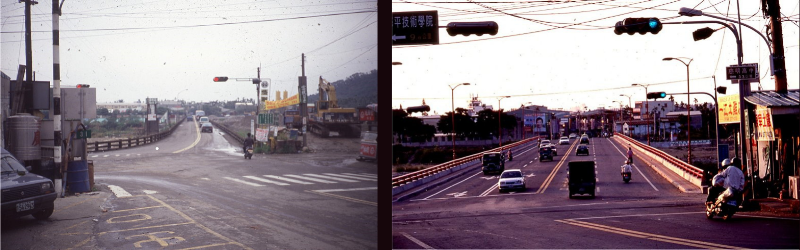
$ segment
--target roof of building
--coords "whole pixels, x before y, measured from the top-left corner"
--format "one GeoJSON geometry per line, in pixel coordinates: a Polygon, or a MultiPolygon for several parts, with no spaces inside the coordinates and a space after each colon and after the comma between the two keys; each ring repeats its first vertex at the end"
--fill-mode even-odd
{"type": "Polygon", "coordinates": [[[787,94],[780,94],[774,91],[753,91],[750,96],[746,96],[744,99],[748,102],[755,105],[771,107],[780,106],[788,107],[789,106],[796,106],[800,105],[800,90],[794,89],[796,90],[788,90],[787,94]]]}
{"type": "MultiPolygon", "coordinates": [[[[685,110],[683,111],[677,111],[669,112],[665,115],[668,116],[673,116],[686,115],[686,111],[685,110]]],[[[694,116],[698,116],[702,114],[701,111],[691,111],[691,115],[694,116]]]]}

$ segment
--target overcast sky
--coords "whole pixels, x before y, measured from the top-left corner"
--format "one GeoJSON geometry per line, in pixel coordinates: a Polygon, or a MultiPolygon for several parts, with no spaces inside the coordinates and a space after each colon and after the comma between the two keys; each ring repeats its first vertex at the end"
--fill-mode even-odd
{"type": "MultiPolygon", "coordinates": [[[[377,68],[377,6],[374,0],[317,1],[205,0],[185,1],[121,0],[65,0],[60,19],[60,55],[62,86],[88,84],[98,89],[97,102],[108,102],[120,99],[130,102],[147,97],[172,100],[177,97],[191,101],[232,100],[240,97],[255,98],[255,86],[247,82],[213,83],[212,78],[216,76],[255,78],[260,64],[262,78],[270,78],[274,85],[271,92],[287,90],[290,96],[297,93],[297,77],[301,75],[301,53],[306,53],[306,73],[310,87],[316,85],[319,75],[331,82],[345,78],[356,72],[367,72],[377,68]]],[[[2,70],[14,79],[19,64],[25,64],[24,18],[24,4],[14,0],[2,0],[2,70]]],[[[51,0],[41,0],[31,8],[33,37],[33,69],[36,73],[36,80],[52,81],[53,58],[51,0]]]]}
{"type": "MultiPolygon", "coordinates": [[[[686,66],[678,61],[661,61],[666,57],[686,57],[695,59],[690,63],[691,92],[713,92],[715,75],[717,85],[728,87],[728,94],[738,94],[738,86],[726,81],[725,67],[737,63],[734,35],[727,29],[719,30],[706,40],[693,41],[692,32],[703,27],[720,28],[718,24],[665,24],[659,34],[616,35],[612,30],[615,23],[629,17],[659,17],[663,22],[717,20],[707,17],[678,17],[679,7],[702,9],[707,14],[737,18],[736,0],[632,1],[539,1],[519,3],[435,3],[431,0],[420,3],[393,1],[392,12],[428,10],[438,10],[440,27],[450,22],[495,21],[500,25],[497,36],[449,36],[444,29],[440,29],[440,45],[393,47],[392,62],[402,62],[402,66],[392,66],[392,108],[421,105],[423,97],[433,111],[443,114],[451,110],[450,85],[467,82],[473,86],[460,86],[455,91],[455,107],[465,107],[471,94],[478,94],[484,103],[498,107],[498,96],[513,96],[502,100],[502,108],[517,108],[527,103],[571,110],[585,105],[590,109],[609,106],[618,107],[617,100],[628,104],[628,98],[619,94],[632,95],[633,102],[645,100],[645,88],[630,86],[634,83],[651,84],[647,91],[687,92],[686,66]]],[[[782,22],[789,89],[798,89],[798,75],[798,1],[783,0],[780,11],[792,21],[782,22]]],[[[762,38],[753,31],[743,26],[743,63],[760,63],[761,88],[774,91],[775,85],[769,73],[769,50],[762,38]]],[[[763,18],[759,1],[741,1],[742,21],[763,32],[768,20],[763,18]]],[[[708,96],[693,95],[701,102],[713,102],[708,96]]],[[[686,95],[675,96],[676,101],[686,102],[686,95]]],[[[752,90],[759,90],[759,83],[752,83],[752,90]]]]}

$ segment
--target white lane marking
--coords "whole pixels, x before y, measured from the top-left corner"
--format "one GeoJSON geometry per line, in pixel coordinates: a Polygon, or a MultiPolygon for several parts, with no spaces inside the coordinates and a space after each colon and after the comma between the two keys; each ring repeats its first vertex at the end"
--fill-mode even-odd
{"type": "Polygon", "coordinates": [[[265,186],[260,184],[244,181],[239,179],[228,177],[223,177],[223,178],[234,181],[249,185],[258,187],[265,186]]]}
{"type": "Polygon", "coordinates": [[[137,154],[137,156],[140,156],[142,154],[137,154]]]}
{"type": "Polygon", "coordinates": [[[200,179],[207,180],[211,180],[208,178],[203,177],[203,178],[200,179]]]}
{"type": "Polygon", "coordinates": [[[264,175],[262,176],[276,179],[283,181],[296,183],[301,184],[312,184],[314,183],[308,182],[300,181],[287,178],[279,176],[268,175],[264,175]]]}
{"type": "Polygon", "coordinates": [[[263,182],[268,183],[274,184],[282,186],[290,185],[290,184],[279,182],[274,181],[258,177],[252,176],[244,176],[242,177],[246,178],[263,182]]]}
{"type": "Polygon", "coordinates": [[[324,173],[324,175],[337,177],[344,178],[348,178],[358,180],[373,181],[377,181],[376,179],[363,177],[351,176],[338,174],[328,173],[324,173]]]}
{"type": "Polygon", "coordinates": [[[533,163],[533,161],[530,161],[529,164],[533,163]]]}
{"type": "Polygon", "coordinates": [[[479,174],[483,172],[479,172],[458,182],[441,190],[440,191],[433,194],[423,199],[423,200],[428,199],[453,187],[465,181],[466,181],[479,174]]]}
{"type": "Polygon", "coordinates": [[[119,198],[128,197],[132,196],[131,194],[126,191],[122,188],[118,186],[114,185],[108,185],[109,189],[113,192],[115,196],[119,198]]]}
{"type": "Polygon", "coordinates": [[[301,179],[318,182],[325,183],[336,183],[336,182],[325,180],[309,177],[297,175],[293,175],[287,174],[288,175],[284,175],[284,176],[301,179]]]}
{"type": "Polygon", "coordinates": [[[523,167],[523,168],[527,166],[529,164],[525,164],[523,167]]]}
{"type": "Polygon", "coordinates": [[[421,247],[425,249],[435,249],[430,246],[415,238],[408,234],[404,232],[401,232],[401,234],[407,238],[421,247]]]}
{"type": "Polygon", "coordinates": [[[465,196],[467,192],[468,191],[462,191],[464,192],[460,192],[447,194],[445,195],[450,196],[452,195],[455,198],[462,197],[460,196],[465,196]]]}
{"type": "Polygon", "coordinates": [[[115,157],[119,157],[121,155],[117,154],[116,153],[115,157]]]}
{"type": "Polygon", "coordinates": [[[352,173],[343,173],[341,174],[355,176],[359,177],[363,177],[377,179],[377,175],[362,174],[352,173]]]}
{"type": "Polygon", "coordinates": [[[146,194],[156,194],[157,192],[158,191],[148,190],[144,190],[142,191],[146,194]]]}
{"type": "Polygon", "coordinates": [[[131,155],[129,154],[124,155],[127,157],[131,155]]]}
{"type": "Polygon", "coordinates": [[[792,218],[776,217],[763,216],[749,215],[740,214],[736,216],[745,217],[763,218],[770,219],[776,219],[789,220],[793,220],[797,221],[800,220],[800,219],[796,218],[792,218]]]}
{"type": "Polygon", "coordinates": [[[494,190],[498,188],[499,184],[500,183],[495,183],[495,184],[485,191],[480,195],[478,196],[480,197],[485,196],[492,192],[494,190]]]}
{"type": "Polygon", "coordinates": [[[315,177],[319,178],[335,180],[345,182],[360,182],[356,180],[355,180],[339,178],[330,176],[319,175],[315,174],[303,174],[303,175],[315,177]]]}
{"type": "Polygon", "coordinates": [[[311,191],[320,192],[336,192],[351,191],[370,190],[375,190],[378,188],[376,187],[367,187],[363,188],[358,188],[340,189],[333,189],[317,190],[313,190],[311,191]]]}
{"type": "Polygon", "coordinates": [[[103,155],[104,158],[110,156],[108,155],[103,155]]]}
{"type": "Polygon", "coordinates": [[[100,155],[92,155],[91,157],[95,158],[99,156],[100,155]]]}
{"type": "MultiPolygon", "coordinates": [[[[648,183],[653,187],[655,191],[659,191],[654,185],[643,173],[636,165],[637,164],[632,164],[633,166],[648,183]]],[[[608,138],[606,139],[610,141],[616,150],[624,157],[626,157],[626,155],[609,139],[608,138]]]]}

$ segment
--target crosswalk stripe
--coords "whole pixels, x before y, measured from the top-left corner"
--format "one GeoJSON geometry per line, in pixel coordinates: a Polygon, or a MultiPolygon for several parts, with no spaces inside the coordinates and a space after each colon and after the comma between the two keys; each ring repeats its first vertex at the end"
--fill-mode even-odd
{"type": "Polygon", "coordinates": [[[315,174],[305,174],[303,175],[310,176],[320,178],[329,179],[346,182],[360,182],[356,180],[355,180],[339,178],[330,176],[319,175],[315,174]]]}
{"type": "Polygon", "coordinates": [[[242,177],[247,178],[263,182],[279,185],[281,186],[290,185],[290,184],[279,182],[274,181],[258,177],[252,176],[244,176],[242,177]]]}
{"type": "Polygon", "coordinates": [[[239,179],[228,177],[223,177],[223,178],[238,182],[249,185],[258,187],[265,186],[260,184],[244,181],[239,179]]]}
{"type": "Polygon", "coordinates": [[[302,184],[312,184],[314,183],[308,182],[300,181],[287,178],[286,178],[279,176],[267,175],[263,175],[264,177],[268,177],[273,178],[284,181],[297,183],[302,184]]]}
{"type": "Polygon", "coordinates": [[[337,174],[329,173],[323,173],[326,175],[338,177],[355,179],[358,180],[373,181],[377,181],[377,180],[370,178],[353,176],[337,174]]]}
{"type": "Polygon", "coordinates": [[[345,175],[350,175],[354,176],[370,178],[376,179],[378,177],[376,176],[375,176],[367,174],[348,173],[341,173],[345,175]]]}
{"type": "Polygon", "coordinates": [[[284,176],[301,179],[318,182],[325,183],[336,183],[336,182],[325,180],[309,177],[305,176],[293,175],[286,174],[288,175],[284,175],[284,176]]]}
{"type": "Polygon", "coordinates": [[[108,157],[108,155],[103,155],[103,157],[108,157]]]}

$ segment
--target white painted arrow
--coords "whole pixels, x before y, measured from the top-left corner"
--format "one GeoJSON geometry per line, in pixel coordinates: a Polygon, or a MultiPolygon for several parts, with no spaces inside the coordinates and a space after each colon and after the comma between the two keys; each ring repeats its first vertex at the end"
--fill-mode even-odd
{"type": "Polygon", "coordinates": [[[492,179],[497,178],[497,176],[487,176],[483,177],[480,177],[487,180],[491,180],[492,179]]]}
{"type": "Polygon", "coordinates": [[[393,41],[395,41],[399,39],[406,39],[406,36],[397,36],[393,34],[393,41]]]}
{"type": "Polygon", "coordinates": [[[448,196],[451,195],[455,197],[453,198],[457,198],[461,196],[465,196],[467,192],[468,191],[464,191],[464,192],[457,193],[453,193],[447,194],[448,196]]]}

